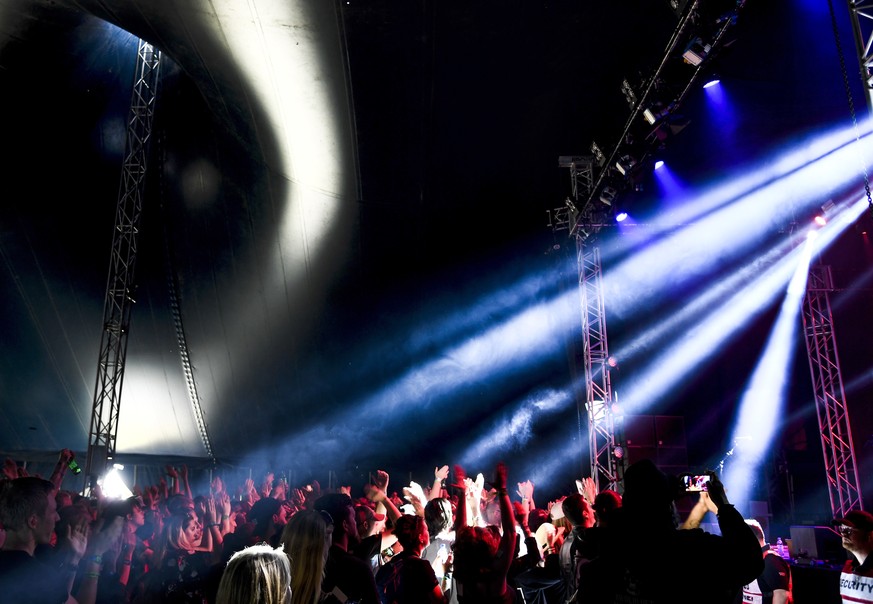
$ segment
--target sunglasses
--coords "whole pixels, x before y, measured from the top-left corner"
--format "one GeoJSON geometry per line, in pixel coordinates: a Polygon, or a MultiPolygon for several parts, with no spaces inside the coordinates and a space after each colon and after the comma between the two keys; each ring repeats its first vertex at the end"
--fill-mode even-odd
{"type": "Polygon", "coordinates": [[[846,526],[842,526],[837,529],[841,536],[848,537],[857,532],[861,532],[857,528],[846,526]]]}

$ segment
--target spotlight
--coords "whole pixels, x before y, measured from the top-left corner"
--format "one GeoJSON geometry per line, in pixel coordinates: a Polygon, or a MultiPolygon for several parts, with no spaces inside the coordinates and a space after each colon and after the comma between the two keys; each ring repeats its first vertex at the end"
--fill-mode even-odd
{"type": "Polygon", "coordinates": [[[622,222],[628,218],[628,213],[624,211],[620,211],[616,214],[615,218],[616,222],[622,222]]]}
{"type": "Polygon", "coordinates": [[[617,446],[613,448],[613,453],[616,459],[623,459],[624,455],[624,451],[622,447],[621,446],[617,446]]]}
{"type": "Polygon", "coordinates": [[[709,80],[708,82],[703,85],[703,88],[706,89],[711,88],[718,85],[720,83],[720,79],[717,78],[717,77],[713,77],[715,78],[709,80]]]}
{"type": "Polygon", "coordinates": [[[705,60],[711,49],[711,44],[705,44],[700,37],[695,37],[689,44],[682,55],[684,60],[688,63],[695,66],[700,65],[705,60]]]}
{"type": "Polygon", "coordinates": [[[596,164],[597,162],[598,167],[602,167],[606,163],[606,159],[605,155],[599,147],[596,142],[592,141],[590,148],[590,151],[594,157],[596,164]]]}
{"type": "Polygon", "coordinates": [[[654,169],[657,170],[664,166],[664,161],[662,160],[657,160],[654,165],[654,169]]]}
{"type": "Polygon", "coordinates": [[[611,206],[617,194],[617,190],[614,188],[609,186],[605,186],[600,195],[599,199],[604,205],[611,206]]]}
{"type": "Polygon", "coordinates": [[[636,107],[638,100],[636,95],[632,88],[627,79],[624,79],[621,86],[621,90],[624,95],[629,106],[632,110],[636,107]]]}
{"type": "Polygon", "coordinates": [[[820,227],[824,227],[827,223],[827,218],[823,215],[816,215],[814,219],[814,223],[820,227]]]}
{"type": "Polygon", "coordinates": [[[636,166],[636,160],[631,156],[626,154],[622,156],[616,163],[616,168],[623,176],[627,174],[632,168],[636,166]]]}

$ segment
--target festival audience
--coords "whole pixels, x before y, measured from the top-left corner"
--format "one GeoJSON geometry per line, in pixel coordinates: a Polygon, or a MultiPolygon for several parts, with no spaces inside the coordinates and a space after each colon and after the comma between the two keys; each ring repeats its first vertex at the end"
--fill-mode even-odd
{"type": "MultiPolygon", "coordinates": [[[[208,495],[192,492],[186,467],[166,467],[168,481],[136,489],[133,498],[110,500],[96,487],[87,498],[59,487],[73,453],[63,450],[50,480],[33,477],[8,459],[2,468],[0,491],[0,600],[18,603],[143,604],[266,602],[281,604],[368,604],[414,602],[555,604],[628,601],[663,602],[731,602],[735,598],[774,603],[791,600],[789,566],[768,550],[761,531],[734,511],[715,475],[681,526],[674,505],[678,480],[662,473],[650,462],[638,462],[625,471],[624,496],[610,490],[598,491],[592,479],[577,480],[577,492],[538,509],[533,502],[533,482],[519,481],[515,503],[507,492],[507,468],[500,464],[491,483],[480,473],[472,480],[457,466],[454,484],[446,485],[448,466],[434,467],[434,482],[400,487],[406,501],[388,492],[388,474],[380,469],[360,494],[348,486],[323,490],[315,481],[296,489],[267,471],[262,479],[229,486],[220,475],[211,478],[208,495]],[[708,534],[698,528],[705,514],[717,513],[721,536],[708,534]],[[635,547],[645,535],[648,548],[635,547]]],[[[873,516],[857,509],[834,521],[852,558],[843,570],[842,595],[847,602],[869,587],[873,516]]]]}

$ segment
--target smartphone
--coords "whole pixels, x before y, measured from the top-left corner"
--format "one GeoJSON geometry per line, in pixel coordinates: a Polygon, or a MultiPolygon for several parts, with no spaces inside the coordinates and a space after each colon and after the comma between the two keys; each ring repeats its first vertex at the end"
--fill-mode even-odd
{"type": "Polygon", "coordinates": [[[709,475],[695,475],[687,474],[683,476],[683,485],[686,492],[693,492],[708,491],[708,484],[711,478],[709,475]]]}

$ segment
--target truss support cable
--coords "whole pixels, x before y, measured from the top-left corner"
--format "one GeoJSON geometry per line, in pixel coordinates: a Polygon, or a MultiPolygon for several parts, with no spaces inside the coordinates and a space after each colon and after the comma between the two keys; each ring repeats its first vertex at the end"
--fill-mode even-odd
{"type": "Polygon", "coordinates": [[[829,295],[833,288],[830,266],[812,265],[810,269],[803,315],[803,325],[806,339],[818,421],[822,440],[822,446],[828,489],[833,517],[843,517],[850,509],[862,509],[861,493],[848,410],[845,399],[833,326],[829,295]]]}
{"type": "Polygon", "coordinates": [[[118,424],[131,311],[134,303],[135,268],[149,145],[151,136],[160,70],[160,52],[144,41],[139,40],[135,76],[127,125],[126,141],[104,305],[103,324],[92,410],[86,466],[86,480],[92,481],[105,470],[106,463],[115,456],[118,424]]]}
{"type": "MultiPolygon", "coordinates": [[[[180,289],[177,275],[174,249],[169,231],[170,220],[161,201],[160,206],[163,215],[164,237],[165,266],[168,294],[178,346],[181,365],[185,379],[187,391],[198,432],[205,451],[215,467],[217,462],[208,432],[207,426],[200,401],[200,397],[197,387],[182,315],[180,289]]],[[[163,194],[164,181],[162,167],[167,163],[162,161],[160,170],[161,200],[165,198],[163,194]]],[[[158,142],[163,152],[162,138],[158,138],[158,142]]]]}

